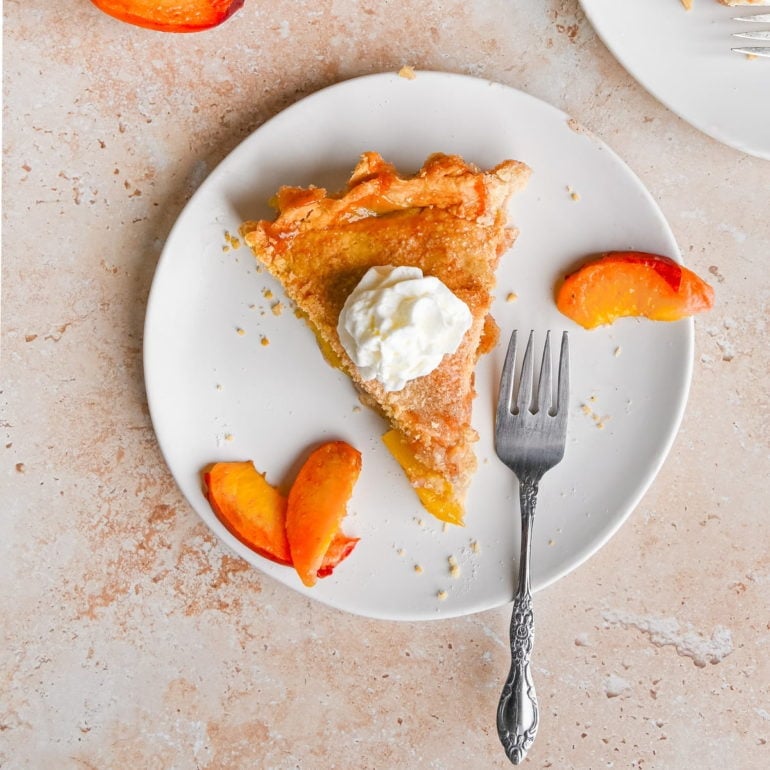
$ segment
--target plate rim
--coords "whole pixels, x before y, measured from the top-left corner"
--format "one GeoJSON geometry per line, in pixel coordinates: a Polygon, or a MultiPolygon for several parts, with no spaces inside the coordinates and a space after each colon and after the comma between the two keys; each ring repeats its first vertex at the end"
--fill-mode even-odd
{"type": "MultiPolygon", "coordinates": [[[[707,120],[701,119],[678,107],[671,98],[663,94],[658,86],[649,82],[649,79],[639,74],[638,68],[632,65],[621,47],[614,42],[600,19],[601,14],[597,11],[596,0],[578,0],[583,13],[596,34],[608,51],[631,77],[651,96],[676,116],[700,132],[723,145],[742,153],[765,160],[770,160],[770,142],[761,147],[751,146],[719,125],[710,125],[707,120]]],[[[725,31],[725,50],[729,49],[729,36],[725,31]]],[[[671,0],[672,8],[686,12],[684,8],[677,9],[675,1],[671,0]]],[[[691,61],[690,66],[696,66],[691,61]]]]}

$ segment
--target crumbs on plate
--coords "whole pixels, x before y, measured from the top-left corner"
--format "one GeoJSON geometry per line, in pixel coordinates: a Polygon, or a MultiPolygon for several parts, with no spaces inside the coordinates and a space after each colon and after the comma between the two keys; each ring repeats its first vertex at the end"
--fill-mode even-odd
{"type": "Polygon", "coordinates": [[[223,251],[227,252],[227,251],[240,249],[241,244],[241,240],[237,237],[233,235],[228,231],[225,231],[224,236],[225,240],[225,244],[223,247],[223,251]]]}
{"type": "Polygon", "coordinates": [[[597,395],[592,395],[586,400],[588,401],[581,404],[581,412],[592,419],[597,429],[604,429],[607,421],[611,419],[610,415],[601,415],[596,412],[591,405],[597,401],[597,395]]]}

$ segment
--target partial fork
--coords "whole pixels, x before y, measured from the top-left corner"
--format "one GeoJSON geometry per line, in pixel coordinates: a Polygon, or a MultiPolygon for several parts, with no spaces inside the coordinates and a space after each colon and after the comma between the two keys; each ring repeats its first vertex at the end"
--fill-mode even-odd
{"type": "MultiPolygon", "coordinates": [[[[744,46],[746,47],[733,48],[731,51],[749,56],[770,57],[770,46],[744,46]]],[[[753,31],[734,33],[733,37],[759,41],[770,41],[770,30],[760,30],[758,31],[753,31]]],[[[732,20],[741,22],[770,23],[770,14],[765,13],[748,16],[736,17],[732,20]]]]}
{"type": "Polygon", "coordinates": [[[560,462],[564,455],[567,425],[569,382],[568,332],[562,334],[556,403],[553,401],[551,369],[550,332],[546,335],[537,391],[533,397],[533,332],[530,333],[522,364],[519,387],[515,397],[513,392],[517,337],[515,330],[509,342],[502,373],[495,421],[495,447],[497,455],[518,477],[521,515],[521,543],[518,587],[514,598],[510,629],[511,667],[502,691],[497,713],[498,734],[510,761],[516,765],[522,762],[534,740],[539,720],[539,712],[531,671],[530,660],[534,639],[534,629],[530,580],[531,535],[539,483],[544,473],[560,462]]]}

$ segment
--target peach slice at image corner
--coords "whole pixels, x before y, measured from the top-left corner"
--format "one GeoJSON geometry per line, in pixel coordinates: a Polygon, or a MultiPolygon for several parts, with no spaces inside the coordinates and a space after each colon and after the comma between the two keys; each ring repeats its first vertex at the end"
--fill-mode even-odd
{"type": "Polygon", "coordinates": [[[605,253],[587,262],[567,276],[556,292],[556,305],[562,313],[587,329],[611,323],[620,317],[638,316],[658,321],[674,321],[708,310],[713,306],[714,296],[713,288],[694,273],[668,257],[641,252],[616,251],[605,253]]]}
{"type": "Polygon", "coordinates": [[[245,0],[90,0],[94,5],[104,12],[123,22],[150,29],[167,32],[194,32],[212,28],[222,23],[243,6],[245,0]]]}

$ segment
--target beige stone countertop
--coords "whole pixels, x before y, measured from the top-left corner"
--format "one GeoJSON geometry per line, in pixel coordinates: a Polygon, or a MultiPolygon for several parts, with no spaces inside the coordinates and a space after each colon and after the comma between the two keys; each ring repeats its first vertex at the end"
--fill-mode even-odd
{"type": "Polygon", "coordinates": [[[716,307],[697,319],[693,383],[681,430],[659,475],[619,533],[587,563],[536,596],[538,636],[534,663],[542,714],[539,736],[524,765],[535,768],[756,769],[770,767],[770,530],[768,526],[768,299],[770,295],[769,163],[718,143],[681,120],[644,90],[611,56],[574,0],[377,2],[251,0],[220,28],[190,35],[164,34],[120,23],[84,0],[5,0],[3,47],[2,395],[2,490],[0,494],[0,767],[9,770],[140,768],[340,768],[503,768],[509,766],[495,732],[495,710],[508,665],[507,629],[510,607],[436,622],[388,622],[349,615],[305,598],[253,569],[218,542],[183,498],[160,455],[149,417],[142,372],[143,321],[148,292],[164,241],[183,206],[211,169],[254,129],[298,99],[328,85],[362,74],[397,70],[403,65],[479,76],[521,89],[569,113],[612,147],[645,184],[669,221],[688,265],[716,287],[716,307]]]}

